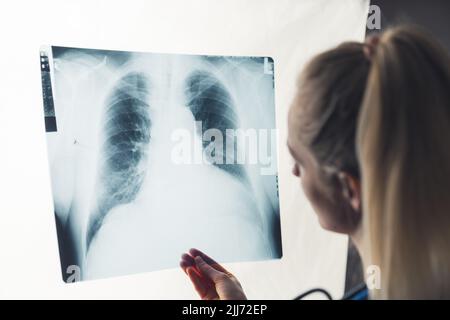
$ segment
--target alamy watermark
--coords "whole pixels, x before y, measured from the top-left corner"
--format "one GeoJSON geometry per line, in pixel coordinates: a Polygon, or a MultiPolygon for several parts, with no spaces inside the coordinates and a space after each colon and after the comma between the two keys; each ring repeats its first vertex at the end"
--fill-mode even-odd
{"type": "Polygon", "coordinates": [[[366,269],[366,285],[369,290],[380,290],[381,288],[381,270],[379,266],[377,265],[369,265],[366,269]]]}
{"type": "Polygon", "coordinates": [[[198,134],[193,134],[190,130],[183,128],[172,130],[171,139],[173,143],[171,154],[171,159],[174,164],[199,164],[222,165],[260,165],[260,175],[274,175],[277,173],[276,160],[277,129],[224,129],[210,128],[203,131],[203,125],[201,121],[196,121],[195,126],[197,132],[201,133],[201,143],[198,143],[198,134]]]}
{"type": "Polygon", "coordinates": [[[370,4],[368,17],[366,23],[366,28],[369,30],[381,30],[381,10],[379,6],[375,5],[371,5],[370,4]]]}
{"type": "Polygon", "coordinates": [[[66,269],[66,275],[68,275],[66,279],[66,283],[70,283],[79,282],[81,279],[81,268],[77,265],[69,265],[66,269]]]}

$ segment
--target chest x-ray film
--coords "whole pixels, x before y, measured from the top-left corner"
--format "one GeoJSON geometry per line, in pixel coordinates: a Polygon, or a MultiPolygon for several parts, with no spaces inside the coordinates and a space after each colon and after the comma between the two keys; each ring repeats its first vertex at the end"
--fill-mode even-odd
{"type": "Polygon", "coordinates": [[[124,275],[178,267],[180,254],[194,247],[206,252],[221,262],[234,262],[276,259],[282,256],[277,177],[274,90],[274,61],[268,57],[211,56],[143,53],[58,47],[43,47],[40,53],[45,121],[54,206],[63,279],[68,282],[124,275]]]}

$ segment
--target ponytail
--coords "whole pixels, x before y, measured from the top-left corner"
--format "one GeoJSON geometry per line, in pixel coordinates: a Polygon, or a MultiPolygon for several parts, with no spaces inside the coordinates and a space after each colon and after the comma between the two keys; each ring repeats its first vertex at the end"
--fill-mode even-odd
{"type": "Polygon", "coordinates": [[[446,50],[420,29],[409,27],[401,27],[389,30],[380,37],[375,47],[371,47],[367,56],[371,63],[366,89],[358,118],[357,139],[357,154],[362,181],[364,254],[364,260],[381,268],[381,289],[371,291],[374,298],[393,299],[450,298],[450,58],[446,50]]]}

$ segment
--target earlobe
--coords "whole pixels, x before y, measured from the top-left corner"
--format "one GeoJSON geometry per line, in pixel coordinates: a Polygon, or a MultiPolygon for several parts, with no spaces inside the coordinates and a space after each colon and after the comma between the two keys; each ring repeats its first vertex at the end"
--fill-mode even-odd
{"type": "Polygon", "coordinates": [[[361,187],[359,179],[345,172],[339,172],[338,175],[344,197],[346,198],[353,209],[357,212],[361,212],[361,187]]]}

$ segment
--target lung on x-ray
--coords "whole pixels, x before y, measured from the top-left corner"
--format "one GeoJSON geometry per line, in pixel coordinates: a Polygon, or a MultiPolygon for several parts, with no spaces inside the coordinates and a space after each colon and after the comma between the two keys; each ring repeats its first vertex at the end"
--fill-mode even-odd
{"type": "Polygon", "coordinates": [[[279,259],[282,255],[277,170],[274,88],[274,61],[268,57],[218,56],[145,53],[73,48],[51,46],[42,48],[40,54],[45,124],[57,234],[63,279],[67,282],[104,278],[178,267],[180,255],[191,248],[198,248],[224,263],[279,259]]]}

